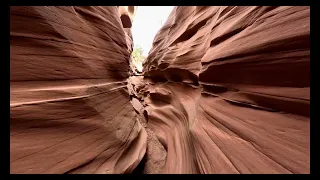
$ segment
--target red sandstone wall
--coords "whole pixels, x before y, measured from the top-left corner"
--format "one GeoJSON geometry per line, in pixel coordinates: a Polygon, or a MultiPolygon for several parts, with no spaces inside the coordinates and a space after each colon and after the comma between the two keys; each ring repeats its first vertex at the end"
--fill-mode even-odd
{"type": "MultiPolygon", "coordinates": [[[[154,167],[164,173],[310,173],[310,17],[310,8],[301,6],[291,7],[284,6],[278,7],[234,7],[194,6],[184,7],[174,7],[167,21],[155,37],[152,48],[147,59],[144,63],[144,76],[151,79],[131,78],[135,86],[136,95],[145,107],[141,112],[146,111],[148,122],[147,128],[154,133],[160,143],[156,146],[166,155],[165,164],[157,166],[162,160],[156,157],[149,159],[149,167],[154,167]]],[[[157,153],[148,150],[151,145],[149,141],[147,152],[150,158],[157,153]]],[[[151,172],[156,172],[151,168],[146,168],[151,172]]]]}
{"type": "Polygon", "coordinates": [[[129,68],[129,60],[132,49],[132,39],[125,33],[131,31],[123,28],[118,7],[34,7],[29,7],[10,7],[10,173],[125,173],[130,172],[138,165],[146,150],[146,133],[137,120],[137,116],[130,103],[128,92],[126,87],[129,68]]]}

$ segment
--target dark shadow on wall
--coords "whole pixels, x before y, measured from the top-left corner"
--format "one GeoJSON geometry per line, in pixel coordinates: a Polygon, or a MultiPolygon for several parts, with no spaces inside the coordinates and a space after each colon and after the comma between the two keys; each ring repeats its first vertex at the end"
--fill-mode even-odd
{"type": "Polygon", "coordinates": [[[131,28],[132,26],[132,24],[129,16],[124,14],[122,16],[121,14],[121,18],[120,16],[123,28],[131,28]]]}
{"type": "Polygon", "coordinates": [[[147,154],[146,152],[143,158],[138,165],[133,171],[132,174],[146,174],[144,173],[145,167],[145,165],[147,161],[147,154]]]}

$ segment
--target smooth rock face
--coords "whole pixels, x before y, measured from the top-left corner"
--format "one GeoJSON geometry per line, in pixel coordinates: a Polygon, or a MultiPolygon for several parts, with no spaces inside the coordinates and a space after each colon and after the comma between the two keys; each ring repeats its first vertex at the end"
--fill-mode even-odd
{"type": "MultiPolygon", "coordinates": [[[[139,98],[144,106],[142,110],[147,118],[147,126],[156,136],[166,151],[166,162],[164,166],[158,166],[154,172],[168,173],[310,173],[310,44],[310,7],[224,7],[190,6],[188,7],[175,7],[164,25],[155,37],[152,48],[147,59],[144,63],[144,79],[130,80],[136,84],[135,96],[139,98]]],[[[152,173],[151,167],[158,164],[151,162],[157,158],[150,158],[145,169],[152,173]]]]}
{"type": "Polygon", "coordinates": [[[10,7],[10,173],[133,173],[219,173],[305,173],[310,173],[310,15],[310,7],[227,7],[195,6],[175,7],[164,25],[155,37],[152,48],[144,64],[143,74],[138,75],[129,59],[133,46],[131,30],[135,7],[71,7],[33,7],[10,7]]]}
{"type": "Polygon", "coordinates": [[[147,135],[145,130],[138,121],[138,117],[130,102],[126,80],[129,76],[129,61],[132,48],[132,37],[130,40],[130,29],[123,29],[118,7],[38,7],[10,7],[10,121],[10,173],[129,173],[133,171],[145,154],[147,135]]]}

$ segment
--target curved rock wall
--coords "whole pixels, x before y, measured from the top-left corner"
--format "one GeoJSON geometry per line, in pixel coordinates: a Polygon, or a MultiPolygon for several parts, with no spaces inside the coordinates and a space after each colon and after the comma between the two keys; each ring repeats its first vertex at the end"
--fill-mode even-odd
{"type": "Polygon", "coordinates": [[[129,100],[126,80],[129,75],[129,60],[132,49],[132,39],[125,33],[131,30],[123,28],[118,7],[37,7],[10,7],[10,173],[129,173],[138,165],[146,150],[146,132],[137,120],[137,116],[129,100]]]}
{"type": "Polygon", "coordinates": [[[152,131],[160,143],[157,145],[158,149],[164,148],[165,164],[157,165],[162,160],[153,156],[153,152],[148,150],[152,143],[148,142],[147,154],[149,158],[146,169],[150,172],[175,173],[310,173],[310,14],[310,7],[289,7],[230,7],[190,6],[188,7],[175,7],[164,25],[155,38],[147,59],[144,63],[144,79],[136,77],[131,78],[136,96],[144,107],[139,113],[146,115],[148,131],[152,131]]]}
{"type": "Polygon", "coordinates": [[[130,60],[132,41],[131,28],[135,7],[49,7],[10,7],[10,173],[194,173],[310,173],[310,7],[227,7],[195,6],[175,7],[164,25],[154,39],[153,46],[144,65],[143,75],[129,77],[129,74],[135,74],[130,60]]]}

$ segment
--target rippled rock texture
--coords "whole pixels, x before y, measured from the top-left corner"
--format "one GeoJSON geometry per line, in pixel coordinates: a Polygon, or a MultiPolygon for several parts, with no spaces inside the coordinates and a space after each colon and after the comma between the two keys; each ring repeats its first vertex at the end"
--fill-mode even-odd
{"type": "Polygon", "coordinates": [[[123,27],[122,17],[128,17],[116,7],[38,7],[10,7],[10,165],[10,173],[128,173],[133,171],[145,154],[147,134],[145,130],[137,120],[137,116],[131,104],[127,88],[130,55],[132,50],[132,40],[129,33],[131,25],[123,27]]]}
{"type": "MultiPolygon", "coordinates": [[[[310,7],[219,7],[195,6],[193,7],[175,7],[164,25],[155,37],[152,48],[147,59],[144,63],[144,78],[130,78],[135,84],[136,96],[144,107],[140,112],[147,118],[147,127],[154,135],[159,142],[158,149],[164,149],[165,163],[158,157],[150,155],[145,167],[149,172],[176,173],[310,173],[310,47],[310,7]]],[[[148,141],[148,147],[153,145],[148,141]]]]}
{"type": "Polygon", "coordinates": [[[144,64],[143,74],[136,74],[130,61],[132,46],[131,26],[135,8],[130,7],[10,7],[10,173],[216,173],[310,173],[310,7],[233,7],[195,6],[175,7],[164,25],[155,37],[152,48],[144,64]]]}

